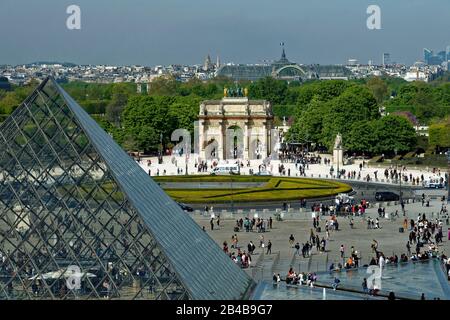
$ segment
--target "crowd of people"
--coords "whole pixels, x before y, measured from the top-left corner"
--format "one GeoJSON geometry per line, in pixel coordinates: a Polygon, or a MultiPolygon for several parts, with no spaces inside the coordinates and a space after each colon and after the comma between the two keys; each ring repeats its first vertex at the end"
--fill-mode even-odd
{"type": "MultiPolygon", "coordinates": [[[[255,244],[251,240],[247,246],[247,251],[241,249],[239,242],[237,233],[244,230],[247,232],[255,232],[260,233],[259,240],[259,247],[263,253],[265,249],[267,254],[272,254],[272,243],[269,239],[266,244],[263,233],[265,233],[268,229],[272,229],[273,225],[273,220],[271,216],[269,219],[255,218],[249,219],[251,218],[247,217],[236,220],[234,229],[235,233],[231,237],[231,247],[229,247],[227,241],[223,241],[223,250],[236,264],[242,268],[249,268],[251,264],[252,258],[256,248],[255,244]],[[237,250],[233,252],[231,249],[237,250]]],[[[211,218],[211,230],[213,230],[214,218],[211,218]]],[[[202,230],[205,230],[204,225],[202,230]]]]}
{"type": "MultiPolygon", "coordinates": [[[[305,272],[300,272],[298,273],[291,267],[288,272],[285,279],[287,285],[305,285],[307,286],[314,287],[314,285],[317,280],[317,274],[314,272],[307,273],[305,272]]],[[[281,280],[280,276],[274,273],[273,277],[273,281],[277,284],[281,280]]]]}
{"type": "Polygon", "coordinates": [[[243,250],[239,247],[238,242],[237,235],[233,235],[232,238],[232,243],[233,241],[232,248],[233,248],[237,250],[236,252],[232,251],[230,251],[228,247],[228,243],[224,240],[223,246],[223,250],[233,261],[235,263],[240,267],[243,268],[249,268],[251,265],[252,259],[252,255],[255,249],[254,243],[250,242],[248,246],[248,251],[243,250]]]}
{"type": "Polygon", "coordinates": [[[238,220],[236,220],[236,225],[235,223],[234,231],[237,232],[244,230],[246,231],[244,232],[253,232],[255,231],[259,233],[263,233],[267,231],[268,229],[272,229],[273,225],[273,221],[272,217],[269,217],[269,219],[257,218],[254,217],[250,219],[249,217],[245,217],[245,219],[241,218],[238,220]]]}
{"type": "MultiPolygon", "coordinates": [[[[436,256],[438,248],[438,244],[443,243],[443,221],[437,218],[428,220],[425,214],[419,214],[416,220],[411,219],[409,224],[410,228],[409,238],[406,246],[409,254],[411,254],[411,246],[415,244],[415,253],[412,258],[418,260],[430,255],[436,256]],[[425,254],[421,254],[421,248],[426,248],[428,245],[428,249],[425,254]]],[[[404,224],[404,228],[408,228],[408,221],[409,220],[405,219],[404,224]]]]}

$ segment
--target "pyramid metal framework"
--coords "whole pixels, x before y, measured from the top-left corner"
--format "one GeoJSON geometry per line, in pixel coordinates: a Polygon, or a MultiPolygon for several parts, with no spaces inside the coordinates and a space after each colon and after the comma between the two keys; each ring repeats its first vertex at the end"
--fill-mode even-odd
{"type": "Polygon", "coordinates": [[[219,247],[97,124],[52,78],[48,78],[26,99],[0,127],[0,299],[248,299],[254,283],[219,247]]]}

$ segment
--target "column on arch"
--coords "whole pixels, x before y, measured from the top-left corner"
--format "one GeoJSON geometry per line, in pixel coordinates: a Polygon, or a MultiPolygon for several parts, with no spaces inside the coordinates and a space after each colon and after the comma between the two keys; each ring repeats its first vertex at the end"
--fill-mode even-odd
{"type": "Polygon", "coordinates": [[[225,150],[224,143],[225,139],[224,138],[224,121],[219,120],[217,123],[218,127],[218,153],[217,157],[219,160],[223,160],[225,159],[224,150],[225,150]]]}
{"type": "Polygon", "coordinates": [[[244,139],[243,144],[244,149],[243,152],[243,156],[245,160],[250,159],[250,152],[249,143],[250,139],[249,134],[249,121],[245,121],[244,124],[244,129],[243,136],[244,134],[243,141],[244,139]]]}
{"type": "Polygon", "coordinates": [[[270,148],[269,144],[268,146],[268,140],[267,123],[265,120],[261,125],[261,129],[263,130],[262,139],[261,143],[262,143],[264,147],[264,151],[262,155],[261,154],[262,158],[266,158],[268,155],[268,151],[270,148]]]}
{"type": "Polygon", "coordinates": [[[205,121],[204,123],[203,119],[199,119],[198,124],[198,154],[199,152],[198,156],[202,159],[204,159],[206,158],[205,151],[205,121]]]}

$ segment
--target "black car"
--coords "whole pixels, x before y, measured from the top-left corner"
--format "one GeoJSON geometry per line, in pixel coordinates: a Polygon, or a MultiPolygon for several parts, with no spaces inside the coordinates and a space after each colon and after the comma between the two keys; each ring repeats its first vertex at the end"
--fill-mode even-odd
{"type": "Polygon", "coordinates": [[[177,202],[177,204],[184,210],[182,211],[189,212],[193,212],[194,210],[193,208],[185,204],[177,202]]]}
{"type": "Polygon", "coordinates": [[[400,199],[399,195],[393,192],[376,192],[375,195],[375,199],[378,201],[397,201],[400,199]]]}

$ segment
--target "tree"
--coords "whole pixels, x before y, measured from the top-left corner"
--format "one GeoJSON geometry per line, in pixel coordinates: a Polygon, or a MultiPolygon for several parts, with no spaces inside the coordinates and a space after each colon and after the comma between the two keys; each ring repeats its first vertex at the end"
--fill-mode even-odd
{"type": "Polygon", "coordinates": [[[370,89],[379,105],[388,97],[388,87],[387,85],[381,78],[377,77],[372,77],[367,83],[367,87],[370,89]]]}
{"type": "Polygon", "coordinates": [[[317,143],[322,141],[323,118],[327,111],[327,104],[319,100],[316,95],[308,105],[307,104],[306,110],[298,110],[297,116],[295,121],[288,133],[288,140],[293,141],[309,140],[317,143]]]}
{"type": "Polygon", "coordinates": [[[249,97],[253,99],[264,99],[269,101],[274,104],[282,104],[286,99],[288,89],[286,81],[278,80],[271,77],[267,77],[252,83],[249,87],[249,97]]]}
{"type": "Polygon", "coordinates": [[[367,154],[371,154],[375,152],[378,141],[376,135],[376,129],[377,121],[372,121],[365,120],[361,121],[355,122],[350,126],[350,130],[344,135],[345,137],[343,142],[345,147],[348,152],[353,153],[361,154],[363,153],[367,154]]]}
{"type": "Polygon", "coordinates": [[[144,126],[142,127],[141,127],[139,132],[136,137],[136,147],[137,147],[139,151],[147,152],[148,151],[154,151],[158,149],[160,139],[158,134],[155,129],[149,126],[144,126]]]}
{"type": "Polygon", "coordinates": [[[395,150],[399,153],[404,153],[413,149],[416,145],[417,139],[415,130],[406,118],[398,116],[390,115],[380,119],[380,120],[376,122],[375,132],[375,136],[377,140],[377,143],[373,151],[379,154],[385,153],[388,154],[393,154],[395,150]]]}
{"type": "Polygon", "coordinates": [[[328,107],[323,117],[323,128],[321,136],[321,143],[331,149],[335,138],[338,133],[342,134],[344,139],[349,127],[355,122],[366,120],[378,119],[380,115],[379,114],[377,103],[371,92],[365,86],[352,86],[345,90],[341,95],[327,103],[328,107]]]}
{"type": "Polygon", "coordinates": [[[198,120],[199,110],[201,99],[191,96],[186,97],[177,97],[172,104],[170,104],[168,112],[169,117],[175,119],[176,123],[176,128],[184,129],[189,130],[193,135],[194,127],[194,122],[198,120]]]}
{"type": "Polygon", "coordinates": [[[3,99],[0,102],[0,113],[3,114],[10,114],[18,107],[21,102],[17,96],[14,92],[7,92],[3,99]]]}
{"type": "MultiPolygon", "coordinates": [[[[171,133],[176,127],[176,118],[169,116],[169,107],[176,99],[172,97],[146,96],[135,96],[130,98],[122,114],[122,126],[126,133],[137,142],[137,147],[141,147],[145,144],[145,148],[153,149],[146,143],[148,140],[143,139],[141,131],[142,131],[144,127],[147,133],[152,133],[149,128],[152,128],[158,137],[162,133],[166,141],[169,139],[171,133]]],[[[157,148],[156,144],[153,148],[157,148]]],[[[150,141],[154,141],[152,138],[150,141]]]]}
{"type": "Polygon", "coordinates": [[[116,86],[113,91],[111,100],[107,106],[105,111],[107,119],[111,122],[119,126],[121,114],[126,105],[128,101],[129,94],[127,92],[126,88],[122,86],[116,86]]]}
{"type": "Polygon", "coordinates": [[[429,143],[437,149],[446,148],[450,148],[450,116],[445,119],[432,123],[429,127],[429,143]]]}
{"type": "Polygon", "coordinates": [[[153,80],[150,84],[150,90],[149,94],[151,95],[160,96],[175,96],[177,93],[177,89],[178,91],[179,84],[173,76],[161,76],[153,80]]]}

